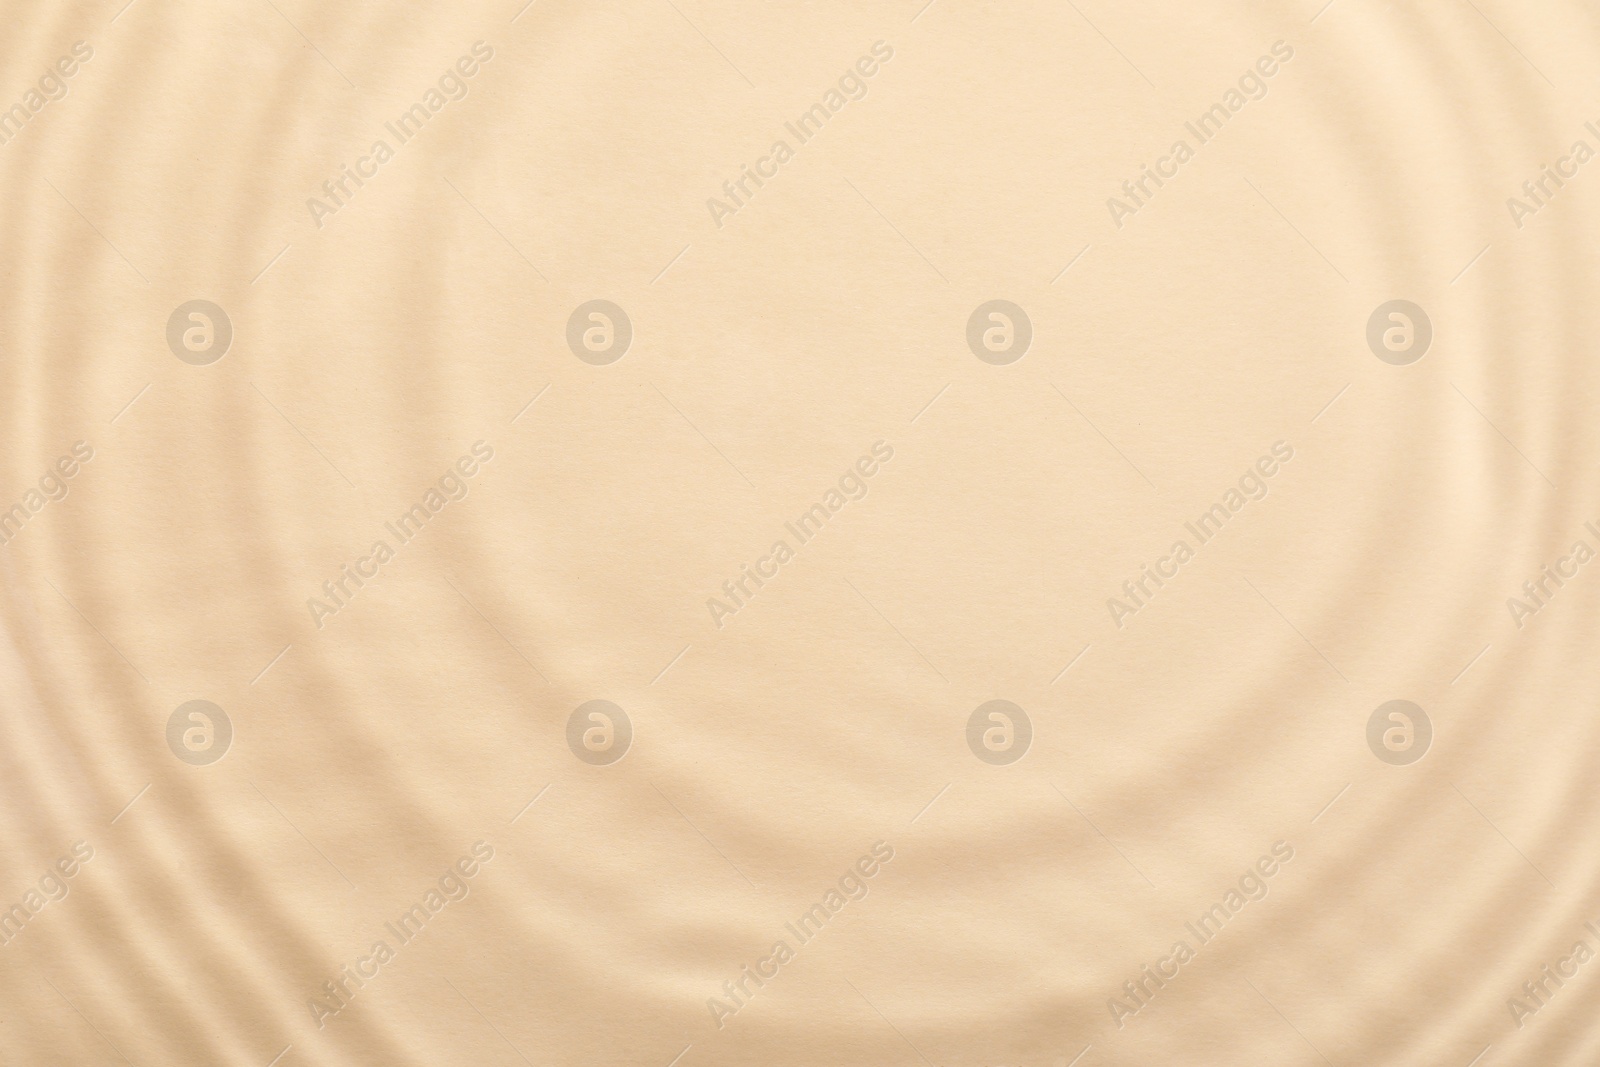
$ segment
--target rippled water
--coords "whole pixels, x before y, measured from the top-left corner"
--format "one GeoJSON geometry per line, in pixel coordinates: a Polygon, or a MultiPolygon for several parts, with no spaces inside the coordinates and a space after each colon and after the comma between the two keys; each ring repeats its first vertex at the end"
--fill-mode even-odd
{"type": "Polygon", "coordinates": [[[0,37],[0,270],[0,560],[4,581],[0,1060],[26,1064],[1081,1064],[1592,1064],[1600,917],[1593,857],[1598,528],[1591,309],[1596,16],[1577,5],[1412,5],[811,4],[772,9],[698,3],[394,5],[13,2],[0,37]]]}

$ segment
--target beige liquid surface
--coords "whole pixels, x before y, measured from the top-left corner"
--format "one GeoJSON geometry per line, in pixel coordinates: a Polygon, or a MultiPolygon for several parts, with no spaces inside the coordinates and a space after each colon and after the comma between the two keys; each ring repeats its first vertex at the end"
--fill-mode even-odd
{"type": "Polygon", "coordinates": [[[609,1064],[668,1065],[1590,1065],[1600,1058],[1600,892],[1596,622],[1600,601],[1596,324],[1600,19],[1580,3],[883,3],[739,4],[684,0],[317,4],[308,0],[11,2],[1,8],[0,347],[0,1004],[0,1059],[15,1064],[255,1065],[609,1064]]]}

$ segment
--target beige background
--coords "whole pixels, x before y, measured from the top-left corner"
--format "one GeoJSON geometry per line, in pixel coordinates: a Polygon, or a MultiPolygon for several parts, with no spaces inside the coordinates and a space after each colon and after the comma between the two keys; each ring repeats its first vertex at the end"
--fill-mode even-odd
{"type": "Polygon", "coordinates": [[[692,0],[319,4],[303,0],[7,3],[0,107],[16,102],[78,40],[94,54],[0,152],[1,509],[81,439],[95,455],[5,546],[1,908],[17,903],[80,840],[94,855],[0,950],[0,1046],[11,1064],[925,1064],[1592,1064],[1600,1054],[1593,961],[1518,1026],[1506,1002],[1600,923],[1594,645],[1600,584],[1588,566],[1519,630],[1505,604],[1599,520],[1593,306],[1596,163],[1518,229],[1505,203],[1600,119],[1595,13],[1574,2],[1012,3],[731,4],[692,0]],[[1134,617],[1114,626],[1105,603],[1280,440],[1295,458],[1134,617]],[[337,614],[315,627],[306,603],[481,439],[495,458],[337,614]],[[880,439],[895,457],[720,630],[705,604],[880,439]],[[1118,1028],[1107,1004],[1279,840],[1295,857],[1148,1005],[1118,1028]],[[1279,40],[1295,57],[1120,230],[1105,204],[1279,40]],[[706,1005],[879,840],[895,858],[723,1028],[706,1005]],[[495,858],[335,1016],[316,1021],[307,1004],[480,839],[495,858]],[[480,39],[495,57],[319,229],[305,204],[480,39]],[[705,205],[879,40],[895,55],[720,229],[705,205]],[[1422,305],[1435,333],[1424,359],[1391,367],[1366,347],[1367,317],[1392,298],[1422,305]],[[621,762],[591,767],[566,746],[567,717],[592,698],[624,707],[635,735],[621,762]],[[635,337],[620,362],[589,366],[563,340],[569,314],[596,297],[624,307],[635,337]],[[1021,361],[993,367],[967,349],[967,316],[997,297],[1025,308],[1035,336],[1021,361]],[[1391,767],[1367,748],[1367,717],[1388,699],[1416,701],[1434,726],[1425,758],[1391,767]],[[220,362],[190,366],[166,347],[167,317],[193,298],[225,308],[235,336],[220,362]],[[1034,738],[1020,762],[991,767],[966,747],[968,715],[993,698],[1025,708],[1034,738]],[[224,759],[194,767],[167,747],[168,716],[192,698],[219,704],[235,731],[224,759]]]}

